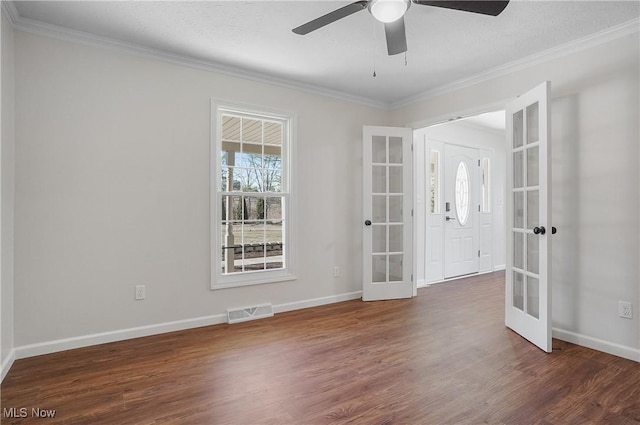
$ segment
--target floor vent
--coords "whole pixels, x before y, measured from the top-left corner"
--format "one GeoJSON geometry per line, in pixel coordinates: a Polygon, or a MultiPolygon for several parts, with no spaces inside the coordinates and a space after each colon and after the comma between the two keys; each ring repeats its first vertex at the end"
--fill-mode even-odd
{"type": "Polygon", "coordinates": [[[228,309],[227,312],[228,323],[230,324],[274,316],[272,304],[264,304],[262,305],[248,307],[232,309],[228,309]]]}

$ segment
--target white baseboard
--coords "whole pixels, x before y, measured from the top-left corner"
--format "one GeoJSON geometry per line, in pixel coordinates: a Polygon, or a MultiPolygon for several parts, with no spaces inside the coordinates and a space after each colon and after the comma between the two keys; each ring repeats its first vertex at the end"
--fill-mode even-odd
{"type": "MultiPolygon", "coordinates": [[[[227,321],[227,315],[224,313],[215,315],[182,320],[112,331],[63,339],[21,346],[13,349],[14,359],[19,359],[84,347],[142,337],[224,323],[227,321]]],[[[348,293],[275,305],[274,312],[278,313],[361,298],[362,291],[348,293]]],[[[7,372],[13,362],[13,361],[7,366],[7,372]]],[[[3,374],[5,372],[3,363],[3,374]]]]}
{"type": "Polygon", "coordinates": [[[506,264],[501,264],[503,265],[498,265],[494,266],[493,271],[501,271],[506,269],[506,264]]]}
{"type": "Polygon", "coordinates": [[[16,354],[15,349],[12,349],[7,357],[2,363],[0,367],[0,383],[3,381],[9,370],[15,361],[16,359],[16,354]]]}
{"type": "Polygon", "coordinates": [[[274,305],[274,313],[277,313],[313,307],[356,299],[362,298],[362,290],[353,292],[329,296],[306,300],[298,301],[276,305],[274,305]]]}
{"type": "Polygon", "coordinates": [[[634,361],[640,362],[640,349],[629,347],[592,337],[557,328],[553,328],[552,333],[553,337],[557,339],[603,352],[634,361]]]}
{"type": "Polygon", "coordinates": [[[421,279],[417,281],[417,288],[423,288],[428,286],[428,285],[425,279],[421,279]]]}
{"type": "Polygon", "coordinates": [[[226,323],[226,314],[215,315],[176,321],[125,329],[56,340],[16,347],[16,358],[19,359],[95,345],[141,337],[182,330],[223,323],[226,323]]]}

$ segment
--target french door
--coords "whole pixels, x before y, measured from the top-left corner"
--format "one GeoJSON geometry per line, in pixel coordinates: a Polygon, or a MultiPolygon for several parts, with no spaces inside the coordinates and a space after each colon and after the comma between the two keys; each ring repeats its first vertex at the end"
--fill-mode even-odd
{"type": "Polygon", "coordinates": [[[508,154],[507,165],[507,254],[505,304],[505,324],[546,352],[552,352],[550,266],[551,247],[550,236],[556,230],[550,226],[551,205],[550,170],[550,123],[548,101],[551,83],[546,82],[506,105],[508,154]]]}
{"type": "Polygon", "coordinates": [[[416,291],[412,276],[413,256],[412,215],[413,174],[412,169],[412,130],[407,128],[379,127],[364,126],[363,131],[363,290],[362,300],[366,301],[412,297],[416,291]]]}

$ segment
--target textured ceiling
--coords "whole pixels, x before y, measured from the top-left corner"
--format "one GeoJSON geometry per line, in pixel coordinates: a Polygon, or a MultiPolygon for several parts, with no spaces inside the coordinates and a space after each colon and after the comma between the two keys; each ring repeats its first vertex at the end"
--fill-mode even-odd
{"type": "Polygon", "coordinates": [[[497,67],[636,19],[640,13],[640,1],[524,1],[512,0],[500,17],[493,17],[418,5],[411,6],[405,17],[408,45],[406,64],[404,55],[387,56],[383,28],[365,10],[304,36],[292,34],[292,28],[349,3],[332,1],[117,1],[14,1],[20,21],[27,24],[37,21],[127,43],[181,55],[253,73],[359,97],[378,103],[392,104],[478,74],[497,67]],[[374,63],[377,76],[373,77],[374,63]]]}

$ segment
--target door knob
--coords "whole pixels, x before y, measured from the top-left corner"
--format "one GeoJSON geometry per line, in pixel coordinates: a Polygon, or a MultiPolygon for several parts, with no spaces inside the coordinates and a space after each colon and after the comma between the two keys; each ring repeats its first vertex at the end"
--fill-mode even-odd
{"type": "Polygon", "coordinates": [[[557,232],[557,231],[556,227],[552,227],[552,234],[556,234],[557,232]]]}
{"type": "Polygon", "coordinates": [[[369,226],[373,223],[369,220],[365,220],[364,224],[367,226],[369,226]]]}
{"type": "Polygon", "coordinates": [[[454,217],[446,216],[445,219],[447,221],[456,220],[456,218],[454,217]]]}
{"type": "Polygon", "coordinates": [[[539,234],[544,235],[546,232],[546,230],[544,226],[537,227],[537,226],[533,228],[533,233],[537,235],[539,234]]]}

